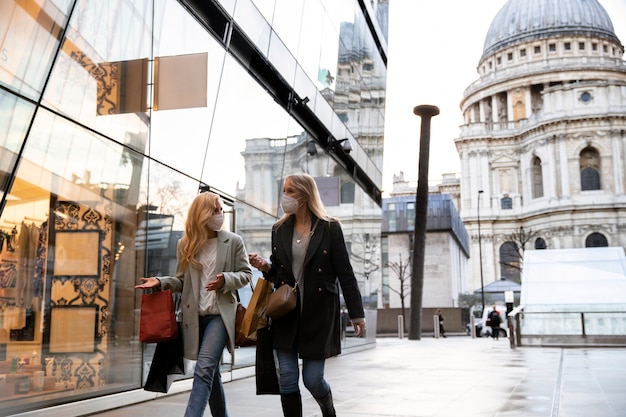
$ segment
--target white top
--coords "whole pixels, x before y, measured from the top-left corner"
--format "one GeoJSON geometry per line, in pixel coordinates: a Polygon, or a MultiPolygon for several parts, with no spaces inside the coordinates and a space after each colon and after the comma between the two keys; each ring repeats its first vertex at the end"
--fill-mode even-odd
{"type": "Polygon", "coordinates": [[[202,266],[201,283],[201,288],[199,304],[199,315],[219,314],[219,310],[217,305],[215,291],[207,291],[205,287],[210,282],[215,280],[216,274],[215,268],[216,266],[216,261],[217,239],[213,238],[207,241],[200,252],[198,259],[202,266]]]}

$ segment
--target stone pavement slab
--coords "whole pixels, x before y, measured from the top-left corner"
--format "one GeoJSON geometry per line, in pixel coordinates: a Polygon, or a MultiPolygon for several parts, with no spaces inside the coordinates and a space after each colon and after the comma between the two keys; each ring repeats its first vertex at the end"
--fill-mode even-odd
{"type": "MultiPolygon", "coordinates": [[[[327,360],[326,375],[332,388],[338,417],[344,417],[552,417],[626,417],[626,348],[587,348],[521,347],[510,349],[509,340],[473,339],[467,336],[439,338],[425,337],[418,341],[394,338],[378,338],[375,348],[346,354],[327,360]]],[[[279,396],[255,396],[254,378],[245,378],[225,383],[229,417],[282,417],[279,396]]],[[[188,396],[186,392],[99,413],[98,417],[147,417],[183,415],[188,396]]],[[[302,386],[304,417],[321,416],[316,402],[302,386]]],[[[204,416],[210,416],[208,409],[204,416]]]]}

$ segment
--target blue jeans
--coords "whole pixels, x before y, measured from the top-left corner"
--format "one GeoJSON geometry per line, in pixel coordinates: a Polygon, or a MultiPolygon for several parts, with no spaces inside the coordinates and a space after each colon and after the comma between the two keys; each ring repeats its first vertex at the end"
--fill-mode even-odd
{"type": "Polygon", "coordinates": [[[202,417],[208,402],[213,417],[228,417],[222,380],[221,381],[220,364],[224,348],[228,338],[227,331],[220,315],[199,316],[200,344],[197,362],[195,368],[192,388],[185,413],[185,417],[202,417]]]}
{"type": "MultiPolygon", "coordinates": [[[[299,391],[299,384],[298,386],[299,376],[298,355],[295,350],[275,349],[279,367],[280,394],[291,394],[299,391]]],[[[303,359],[303,363],[302,372],[304,385],[314,398],[324,398],[330,391],[330,386],[324,378],[324,373],[325,359],[303,359]]]]}

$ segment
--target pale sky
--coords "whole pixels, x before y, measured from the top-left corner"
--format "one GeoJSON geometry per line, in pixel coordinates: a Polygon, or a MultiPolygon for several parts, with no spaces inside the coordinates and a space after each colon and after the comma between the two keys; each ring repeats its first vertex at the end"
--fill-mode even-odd
{"type": "MultiPolygon", "coordinates": [[[[433,185],[439,183],[443,173],[460,173],[460,163],[454,143],[463,120],[459,105],[466,87],[478,78],[476,67],[481,56],[486,33],[493,19],[506,0],[446,0],[438,1],[416,0],[390,0],[386,114],[385,119],[385,142],[383,176],[383,188],[386,196],[392,188],[393,175],[403,170],[406,181],[417,183],[418,177],[419,144],[421,119],[413,114],[413,108],[418,105],[429,104],[439,107],[441,113],[431,119],[429,175],[429,183],[433,185]]],[[[622,44],[626,44],[626,0],[599,0],[610,16],[616,33],[622,44]]]]}

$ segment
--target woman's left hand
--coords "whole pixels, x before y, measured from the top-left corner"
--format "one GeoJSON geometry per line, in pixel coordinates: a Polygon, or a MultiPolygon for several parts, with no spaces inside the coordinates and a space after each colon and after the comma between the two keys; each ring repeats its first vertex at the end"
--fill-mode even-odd
{"type": "Polygon", "coordinates": [[[205,287],[207,291],[215,291],[220,289],[224,286],[225,280],[224,275],[221,273],[216,275],[216,279],[208,283],[205,287]]]}

